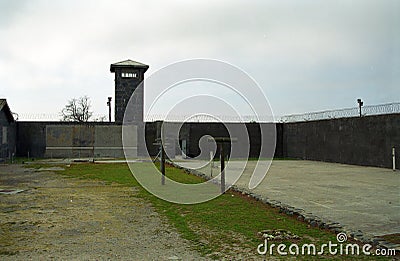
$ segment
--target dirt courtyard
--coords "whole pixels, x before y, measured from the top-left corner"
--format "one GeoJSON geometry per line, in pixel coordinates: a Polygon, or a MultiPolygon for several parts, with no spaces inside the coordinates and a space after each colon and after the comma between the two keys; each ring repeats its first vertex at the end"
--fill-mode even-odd
{"type": "Polygon", "coordinates": [[[107,184],[101,181],[83,180],[68,178],[50,171],[40,171],[22,167],[22,165],[0,165],[0,190],[18,189],[25,190],[16,194],[0,194],[0,260],[42,260],[53,259],[76,260],[105,260],[109,259],[136,260],[196,260],[203,259],[197,252],[190,250],[190,243],[180,237],[178,233],[145,201],[135,196],[135,188],[119,185],[107,184]]]}

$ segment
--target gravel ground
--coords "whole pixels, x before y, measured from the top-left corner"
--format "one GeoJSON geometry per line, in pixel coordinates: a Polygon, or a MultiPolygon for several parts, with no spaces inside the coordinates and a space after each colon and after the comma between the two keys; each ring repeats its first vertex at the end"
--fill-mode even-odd
{"type": "Polygon", "coordinates": [[[23,189],[23,192],[10,195],[0,194],[0,260],[46,260],[50,259],[65,260],[199,260],[204,259],[199,254],[191,249],[190,242],[181,238],[177,231],[168,224],[165,219],[159,216],[150,204],[135,196],[135,188],[117,185],[107,185],[101,181],[82,180],[63,177],[50,171],[38,171],[24,168],[20,165],[0,165],[0,189],[23,189]]]}

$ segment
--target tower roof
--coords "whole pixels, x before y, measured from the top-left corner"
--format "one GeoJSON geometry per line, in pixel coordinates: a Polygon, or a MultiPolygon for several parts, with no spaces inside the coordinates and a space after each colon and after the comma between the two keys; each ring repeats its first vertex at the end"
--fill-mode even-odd
{"type": "Polygon", "coordinates": [[[148,65],[135,61],[129,59],[127,60],[111,64],[110,69],[111,72],[115,72],[115,69],[118,68],[125,68],[144,69],[145,72],[149,67],[148,65]]]}

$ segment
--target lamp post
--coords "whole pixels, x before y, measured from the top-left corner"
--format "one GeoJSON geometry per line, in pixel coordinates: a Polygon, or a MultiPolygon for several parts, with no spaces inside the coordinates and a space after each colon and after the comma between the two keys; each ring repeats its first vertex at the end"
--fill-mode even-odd
{"type": "Polygon", "coordinates": [[[112,97],[108,97],[107,105],[109,108],[109,122],[111,122],[111,103],[112,97]]]}
{"type": "Polygon", "coordinates": [[[363,105],[363,101],[361,99],[357,99],[357,101],[359,105],[359,114],[361,118],[362,116],[362,112],[361,108],[363,105]]]}

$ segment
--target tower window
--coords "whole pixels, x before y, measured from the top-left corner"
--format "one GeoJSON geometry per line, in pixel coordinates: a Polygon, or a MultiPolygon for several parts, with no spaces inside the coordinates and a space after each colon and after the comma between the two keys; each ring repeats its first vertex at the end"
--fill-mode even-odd
{"type": "Polygon", "coordinates": [[[137,78],[137,73],[133,72],[122,72],[121,75],[121,77],[126,78],[137,78]]]}

